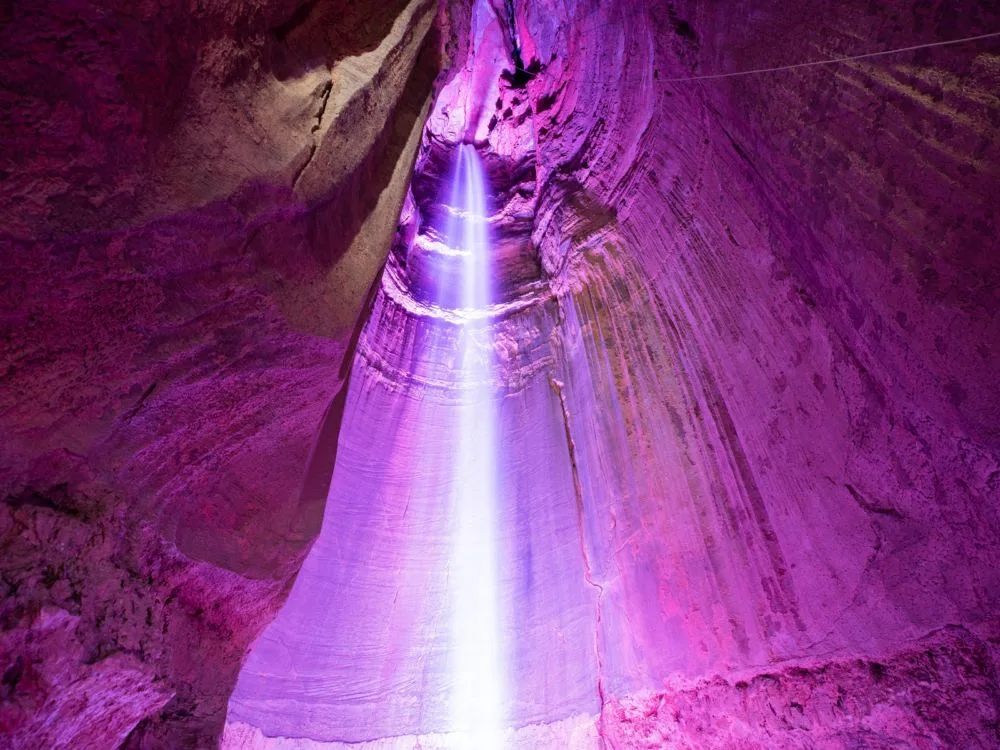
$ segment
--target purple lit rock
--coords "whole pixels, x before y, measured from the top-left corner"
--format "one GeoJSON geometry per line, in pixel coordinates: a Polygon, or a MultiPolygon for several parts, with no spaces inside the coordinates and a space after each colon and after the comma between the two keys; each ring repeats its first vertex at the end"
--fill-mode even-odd
{"type": "Polygon", "coordinates": [[[501,434],[500,596],[508,747],[995,747],[1000,550],[1000,311],[996,196],[1000,183],[997,40],[708,81],[687,79],[974,36],[1000,29],[1000,14],[987,3],[737,2],[512,2],[348,6],[322,1],[234,7],[24,5],[2,12],[5,156],[0,417],[3,729],[22,748],[66,742],[133,747],[205,747],[214,740],[241,662],[224,747],[447,747],[453,670],[449,632],[451,517],[441,491],[453,468],[456,415],[463,400],[462,325],[435,300],[456,269],[432,240],[456,146],[474,142],[488,176],[497,298],[482,345],[498,363],[490,382],[501,434]],[[324,498],[323,528],[281,612],[266,631],[315,535],[324,498]],[[387,252],[388,261],[355,347],[356,323],[387,252]],[[423,110],[438,65],[437,98],[423,110]]]}
{"type": "Polygon", "coordinates": [[[298,8],[298,3],[18,3],[0,9],[1,130],[0,201],[0,612],[3,748],[205,748],[215,744],[244,651],[277,610],[321,522],[340,414],[330,404],[342,386],[345,355],[395,226],[438,65],[433,4],[393,2],[365,10],[333,0],[298,8]]]}
{"type": "Polygon", "coordinates": [[[512,679],[503,715],[522,730],[583,716],[617,747],[811,746],[800,731],[829,746],[967,737],[977,747],[992,736],[998,571],[997,401],[974,368],[990,368],[996,357],[996,209],[960,198],[997,186],[995,59],[982,43],[860,63],[710,82],[666,82],[703,73],[761,67],[977,34],[997,20],[981,9],[956,18],[938,6],[910,25],[892,27],[861,5],[805,8],[749,3],[721,16],[702,6],[582,8],[570,3],[516,5],[526,79],[484,82],[504,35],[471,15],[470,61],[453,69],[429,120],[395,247],[356,361],[349,422],[314,559],[326,573],[321,587],[309,562],[290,602],[252,654],[230,709],[232,747],[284,746],[266,736],[349,742],[399,736],[398,747],[442,740],[448,691],[445,582],[413,579],[414,571],[441,571],[448,542],[445,519],[404,520],[405,496],[427,510],[447,471],[448,407],[440,394],[459,389],[456,334],[428,291],[438,277],[427,227],[441,211],[442,182],[456,142],[475,140],[490,174],[499,295],[492,332],[504,467],[502,534],[512,679]],[[672,701],[739,705],[738,728],[704,729],[712,710],[690,723],[658,708],[672,701]],[[939,682],[974,708],[960,712],[940,693],[902,697],[922,674],[921,658],[947,663],[939,682]],[[772,711],[758,687],[776,670],[784,708],[806,718],[761,725],[755,713],[772,711]],[[281,669],[292,639],[308,655],[335,641],[328,666],[311,660],[307,679],[281,669]],[[343,613],[321,627],[309,625],[325,604],[362,599],[382,603],[360,617],[343,613]],[[927,138],[905,122],[935,123],[936,155],[914,160],[927,138]],[[962,647],[927,635],[954,624],[975,632],[962,647]],[[850,698],[808,696],[841,672],[850,698]],[[407,596],[415,628],[402,628],[392,598],[407,596]],[[884,691],[874,690],[866,659],[893,675],[884,691]],[[367,450],[371,436],[384,436],[390,458],[373,460],[367,450]],[[361,536],[362,559],[343,555],[344,539],[361,536]],[[971,273],[982,279],[964,298],[953,296],[971,273]],[[488,88],[492,113],[469,106],[488,88]],[[373,621],[394,643],[370,640],[373,621]]]}

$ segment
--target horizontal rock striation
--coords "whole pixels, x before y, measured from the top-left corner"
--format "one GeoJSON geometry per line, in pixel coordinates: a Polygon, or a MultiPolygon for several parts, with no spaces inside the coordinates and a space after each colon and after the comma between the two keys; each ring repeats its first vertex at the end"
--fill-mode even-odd
{"type": "MultiPolygon", "coordinates": [[[[997,185],[995,55],[983,42],[855,63],[705,81],[663,81],[974,35],[995,27],[996,18],[973,11],[959,19],[941,5],[891,23],[850,4],[797,10],[752,4],[717,17],[701,6],[648,9],[627,24],[621,9],[591,16],[564,32],[579,47],[587,40],[607,53],[576,59],[551,35],[537,34],[538,59],[557,58],[534,84],[541,97],[566,85],[554,106],[552,146],[539,142],[540,182],[555,185],[569,173],[615,218],[564,254],[563,236],[576,222],[559,192],[540,208],[539,248],[575,310],[589,369],[569,413],[584,414],[587,403],[619,403],[618,440],[597,439],[594,445],[625,444],[633,478],[608,488],[609,474],[583,469],[595,482],[593,518],[605,517],[594,544],[609,576],[605,596],[621,597],[629,621],[609,642],[636,643],[615,693],[624,693],[637,668],[652,677],[719,669],[829,650],[874,648],[954,622],[988,621],[996,610],[997,454],[990,430],[976,428],[951,394],[952,366],[986,366],[997,339],[994,250],[996,209],[958,198],[997,185]],[[922,157],[927,138],[910,123],[949,116],[953,122],[949,164],[922,157]],[[954,278],[960,254],[962,271],[981,278],[966,298],[917,291],[926,277],[954,278]],[[878,198],[889,189],[921,201],[924,223],[904,232],[902,213],[878,198]],[[769,19],[779,19],[792,34],[780,60],[764,59],[769,19]],[[940,81],[939,104],[916,88],[884,88],[893,73],[940,81]],[[900,327],[908,319],[949,321],[947,342],[936,325],[900,327]],[[845,47],[848,30],[870,29],[872,35],[845,47]],[[604,101],[595,118],[582,114],[580,102],[604,101]],[[947,353],[931,356],[927,341],[936,335],[947,353]],[[737,54],[744,38],[755,39],[752,54],[737,54]],[[621,498],[622,508],[605,509],[603,497],[621,498]],[[832,185],[825,201],[812,185],[832,185]]],[[[995,405],[987,398],[974,409],[982,424],[996,425],[995,405]]]]}
{"type": "Polygon", "coordinates": [[[20,5],[0,11],[3,153],[0,402],[0,728],[17,746],[208,747],[221,735],[224,748],[450,747],[453,668],[449,480],[470,383],[499,422],[499,615],[506,746],[528,748],[994,747],[998,742],[997,627],[1000,598],[1000,437],[997,213],[1000,49],[996,38],[926,46],[1000,31],[1000,14],[987,3],[735,2],[394,2],[376,7],[323,0],[307,4],[20,5]],[[458,305],[459,254],[442,230],[459,145],[474,144],[487,176],[494,293],[488,308],[471,313],[458,305]]]}
{"type": "Polygon", "coordinates": [[[389,264],[359,349],[324,531],[285,610],[251,656],[230,711],[233,748],[279,738],[410,747],[448,731],[447,513],[441,506],[455,409],[468,374],[458,364],[463,316],[437,299],[434,285],[456,276],[435,229],[448,210],[447,179],[458,143],[475,143],[489,174],[497,295],[477,345],[499,363],[492,381],[502,444],[501,588],[510,672],[504,715],[515,729],[591,717],[605,747],[722,747],[987,746],[997,738],[994,623],[1000,602],[998,403],[990,377],[998,348],[996,207],[978,198],[997,189],[997,42],[983,40],[804,68],[785,66],[981,35],[1000,27],[992,9],[923,2],[903,11],[854,2],[787,4],[750,1],[718,8],[701,3],[513,3],[513,26],[474,4],[465,65],[453,69],[430,116],[389,264]],[[321,602],[347,599],[371,606],[325,613],[321,602]],[[288,673],[280,665],[320,653],[288,673]]]}
{"type": "Polygon", "coordinates": [[[440,59],[431,1],[391,2],[374,9],[331,0],[308,3],[17,3],[0,9],[0,128],[4,134],[0,170],[0,490],[0,673],[5,674],[1,726],[5,747],[204,748],[215,744],[244,651],[278,609],[320,524],[341,415],[337,402],[359,317],[393,234],[440,59]]]}
{"type": "MultiPolygon", "coordinates": [[[[770,671],[738,672],[697,681],[675,681],[668,689],[610,700],[601,715],[578,715],[556,722],[505,731],[500,745],[506,750],[596,750],[601,747],[658,749],[666,747],[696,750],[713,747],[765,750],[776,747],[798,748],[995,747],[998,710],[997,637],[980,637],[960,627],[946,627],[877,660],[851,659],[791,663],[770,671]]],[[[370,750],[444,750],[462,746],[459,737],[445,735],[401,736],[352,745],[264,736],[260,731],[244,724],[229,724],[223,745],[242,750],[332,750],[354,746],[370,750]]]]}

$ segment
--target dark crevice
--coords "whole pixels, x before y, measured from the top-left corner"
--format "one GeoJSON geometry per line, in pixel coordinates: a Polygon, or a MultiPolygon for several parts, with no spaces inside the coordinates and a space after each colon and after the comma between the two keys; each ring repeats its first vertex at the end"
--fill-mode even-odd
{"type": "Polygon", "coordinates": [[[292,188],[296,187],[302,175],[311,163],[316,153],[318,146],[315,142],[310,145],[308,154],[303,163],[294,173],[292,181],[292,188]]]}
{"type": "Polygon", "coordinates": [[[68,484],[59,484],[42,491],[28,488],[17,494],[8,495],[5,499],[6,504],[13,508],[36,508],[48,510],[75,518],[82,518],[84,514],[83,510],[78,506],[78,502],[71,497],[68,492],[68,484]]]}
{"type": "Polygon", "coordinates": [[[127,422],[134,418],[142,408],[147,400],[154,393],[159,383],[154,381],[141,395],[133,407],[124,415],[123,419],[127,422]]]}
{"type": "Polygon", "coordinates": [[[500,76],[511,88],[518,89],[523,88],[541,72],[542,66],[537,58],[533,58],[529,64],[525,67],[521,61],[515,62],[515,68],[514,72],[505,70],[500,76]]]}
{"type": "Polygon", "coordinates": [[[533,59],[526,66],[523,56],[521,43],[517,25],[517,18],[514,0],[493,0],[491,4],[501,28],[514,70],[502,72],[502,77],[511,88],[522,88],[540,72],[541,66],[537,58],[533,59]]]}
{"type": "Polygon", "coordinates": [[[675,34],[683,39],[689,44],[697,49],[699,46],[697,34],[690,22],[679,15],[672,3],[667,3],[667,16],[675,34]]]}
{"type": "Polygon", "coordinates": [[[297,28],[303,25],[308,19],[319,0],[310,0],[297,7],[291,16],[283,23],[275,27],[272,31],[273,36],[279,41],[285,41],[288,36],[297,28]]]}
{"type": "Polygon", "coordinates": [[[565,384],[550,374],[549,383],[558,400],[563,423],[573,481],[577,512],[579,537],[585,580],[587,584],[596,590],[595,603],[595,630],[594,645],[597,670],[597,692],[602,715],[607,702],[604,685],[604,664],[601,633],[603,625],[602,601],[604,592],[603,586],[594,580],[590,556],[587,549],[585,526],[586,511],[583,498],[583,488],[579,473],[576,445],[571,433],[570,415],[564,392],[565,384]]]}
{"type": "Polygon", "coordinates": [[[860,507],[866,511],[873,514],[891,517],[898,519],[902,519],[903,515],[893,507],[885,505],[879,505],[870,501],[852,485],[848,483],[844,485],[845,488],[860,507]]]}
{"type": "Polygon", "coordinates": [[[524,65],[521,53],[521,47],[517,27],[516,11],[515,10],[513,0],[504,0],[497,12],[500,21],[505,30],[505,36],[510,47],[511,57],[517,69],[520,70],[524,68],[524,65]]]}
{"type": "Polygon", "coordinates": [[[19,655],[11,666],[5,670],[0,681],[0,685],[2,685],[7,698],[10,698],[14,693],[24,673],[24,661],[23,657],[19,655]]]}
{"type": "Polygon", "coordinates": [[[332,90],[332,81],[327,81],[322,89],[320,94],[321,102],[317,113],[315,116],[316,121],[311,130],[312,133],[316,133],[321,127],[323,118],[332,90]]]}

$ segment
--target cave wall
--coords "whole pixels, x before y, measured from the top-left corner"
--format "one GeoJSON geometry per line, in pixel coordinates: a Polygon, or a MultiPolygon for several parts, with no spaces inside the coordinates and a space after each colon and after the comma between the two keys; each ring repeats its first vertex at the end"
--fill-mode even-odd
{"type": "Polygon", "coordinates": [[[377,8],[321,0],[315,3],[15,3],[0,8],[0,87],[3,142],[0,169],[0,565],[0,671],[3,675],[0,727],[5,747],[207,747],[214,744],[245,649],[277,610],[320,524],[343,406],[340,394],[358,321],[393,233],[440,58],[432,2],[387,2],[377,8]]]}
{"type": "Polygon", "coordinates": [[[386,274],[356,360],[352,427],[340,435],[346,460],[335,472],[324,531],[286,609],[257,645],[231,704],[227,747],[280,748],[302,741],[447,748],[448,646],[446,635],[448,530],[441,490],[451,402],[464,377],[454,369],[455,321],[435,303],[436,279],[444,269],[429,229],[446,199],[448,164],[458,142],[476,142],[491,181],[493,254],[500,290],[489,342],[499,363],[494,392],[504,446],[501,598],[505,603],[510,671],[504,714],[516,729],[509,746],[714,747],[955,745],[989,747],[997,741],[997,406],[991,378],[997,350],[996,209],[984,200],[997,186],[995,42],[981,41],[841,63],[694,81],[697,76],[775,67],[983,34],[997,25],[989,9],[922,3],[899,9],[858,4],[565,3],[515,4],[517,31],[472,22],[466,67],[445,85],[430,116],[386,274]],[[324,613],[322,601],[368,601],[373,609],[324,613]],[[393,447],[385,461],[365,457],[373,434],[393,447]],[[285,674],[290,645],[317,657],[285,674]],[[516,34],[524,70],[517,71],[510,47],[516,34]],[[365,633],[370,620],[385,624],[384,638],[365,633]],[[352,553],[342,539],[371,539],[352,553]]]}
{"type": "Polygon", "coordinates": [[[504,579],[516,679],[507,707],[517,747],[993,746],[997,741],[998,462],[996,193],[999,61],[995,39],[738,77],[690,79],[983,34],[1000,26],[988,4],[738,3],[513,3],[515,30],[476,19],[468,4],[412,1],[374,9],[328,1],[300,6],[20,4],[3,9],[2,321],[4,334],[0,412],[3,688],[0,727],[19,746],[202,747],[216,737],[245,651],[278,610],[317,531],[329,485],[324,530],[285,609],[259,642],[230,710],[226,747],[275,747],[274,736],[442,747],[448,674],[437,640],[446,603],[446,520],[432,485],[399,493],[417,468],[429,485],[448,454],[426,446],[453,406],[455,331],[427,303],[436,266],[421,233],[435,213],[455,142],[476,141],[489,174],[502,307],[487,342],[499,361],[495,396],[509,447],[503,463],[512,501],[503,519],[504,579]],[[276,680],[272,667],[294,662],[326,684],[276,680]],[[357,325],[391,242],[390,260],[361,334],[357,325]],[[455,61],[431,95],[440,56],[455,61]],[[316,621],[318,591],[329,611],[316,621]]]}
{"type": "MultiPolygon", "coordinates": [[[[735,674],[794,659],[821,673],[829,660],[846,655],[884,656],[924,648],[913,643],[941,627],[967,627],[982,654],[996,654],[998,506],[995,371],[998,336],[996,207],[980,198],[997,190],[996,41],[925,50],[842,64],[693,81],[692,76],[775,66],[982,34],[997,27],[994,11],[921,2],[897,9],[858,4],[673,4],[628,7],[523,7],[523,29],[543,67],[526,88],[547,110],[535,119],[540,188],[535,238],[565,314],[563,390],[589,524],[588,567],[598,585],[600,678],[607,697],[677,686],[706,674],[735,674]]],[[[909,697],[897,718],[906,727],[874,731],[907,743],[922,732],[947,746],[963,735],[973,747],[995,743],[996,681],[988,661],[982,713],[967,722],[941,711],[936,729],[922,724],[909,697]]],[[[622,747],[666,736],[686,747],[727,742],[695,721],[680,727],[656,697],[640,708],[657,718],[615,730],[622,715],[605,711],[604,727],[622,747]]],[[[756,737],[759,744],[803,742],[788,723],[756,737]]],[[[828,742],[846,743],[876,711],[868,707],[828,742]]],[[[922,676],[899,655],[899,668],[916,682],[922,676]]],[[[771,696],[770,707],[788,711],[788,697],[771,696]]],[[[753,713],[741,741],[754,741],[753,713]]],[[[957,692],[965,678],[954,671],[949,679],[957,692]]],[[[718,699],[711,684],[693,693],[718,699]]]]}

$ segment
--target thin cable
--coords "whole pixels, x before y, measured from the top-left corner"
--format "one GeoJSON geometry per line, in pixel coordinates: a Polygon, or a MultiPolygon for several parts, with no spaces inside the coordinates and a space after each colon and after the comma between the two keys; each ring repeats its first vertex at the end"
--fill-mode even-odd
{"type": "Polygon", "coordinates": [[[663,83],[683,82],[726,78],[824,65],[835,64],[917,50],[929,48],[953,45],[992,38],[1000,37],[1000,31],[958,39],[927,43],[911,46],[824,60],[807,62],[769,68],[762,68],[726,73],[704,75],[680,78],[658,79],[663,83]]]}
{"type": "MultiPolygon", "coordinates": [[[[985,34],[957,39],[926,43],[917,45],[823,60],[813,61],[767,68],[759,68],[733,72],[663,79],[657,79],[659,83],[673,83],[720,79],[825,65],[835,64],[884,56],[905,52],[937,47],[947,46],[1000,37],[1000,31],[985,34]]],[[[544,71],[532,72],[523,68],[516,68],[533,77],[543,75],[544,71]]],[[[568,80],[581,81],[586,79],[571,79],[560,78],[560,80],[568,80]]]]}

